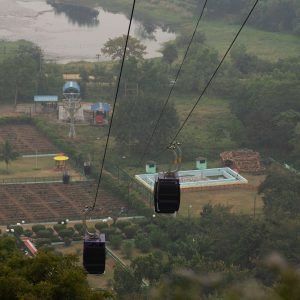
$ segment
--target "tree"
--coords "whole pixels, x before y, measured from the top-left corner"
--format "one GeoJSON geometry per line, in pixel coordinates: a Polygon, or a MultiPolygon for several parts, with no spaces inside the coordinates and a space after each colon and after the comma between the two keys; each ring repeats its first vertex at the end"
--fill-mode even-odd
{"type": "MultiPolygon", "coordinates": [[[[112,39],[109,39],[104,45],[104,46],[101,50],[102,54],[110,56],[113,60],[120,59],[123,57],[124,49],[126,41],[126,35],[112,39]]],[[[129,37],[126,53],[126,59],[131,58],[129,57],[134,57],[137,59],[143,59],[143,57],[146,53],[146,46],[145,46],[137,39],[133,37],[129,37]]]]}
{"type": "Polygon", "coordinates": [[[10,237],[0,237],[0,299],[5,299],[9,300],[18,299],[68,299],[87,300],[114,299],[114,295],[108,292],[95,292],[91,290],[87,282],[86,273],[82,267],[78,266],[78,259],[74,256],[65,256],[57,255],[51,252],[39,251],[37,256],[30,258],[22,254],[16,247],[16,243],[14,239],[10,237]]]}
{"type": "Polygon", "coordinates": [[[173,44],[168,43],[163,49],[161,52],[162,52],[164,61],[168,64],[170,65],[177,59],[178,55],[178,53],[175,45],[173,44]]]}
{"type": "Polygon", "coordinates": [[[133,268],[135,276],[138,278],[141,278],[149,280],[150,284],[152,284],[158,281],[163,273],[164,272],[162,262],[156,258],[151,254],[146,256],[142,257],[135,258],[131,266],[133,268]]]}
{"type": "Polygon", "coordinates": [[[32,230],[36,235],[37,233],[38,232],[42,230],[45,230],[46,229],[45,225],[39,224],[34,224],[36,225],[32,225],[32,230]]]}
{"type": "Polygon", "coordinates": [[[120,249],[122,242],[122,237],[118,234],[114,234],[116,235],[111,236],[110,240],[111,246],[112,244],[113,249],[116,249],[114,250],[120,249]]]}
{"type": "MultiPolygon", "coordinates": [[[[197,45],[197,46],[191,48],[189,55],[184,66],[180,77],[177,83],[179,89],[190,92],[198,92],[202,91],[211,76],[215,70],[219,62],[218,55],[216,51],[211,49],[207,47],[197,45]]],[[[223,73],[223,70],[219,71],[223,73]]]]}
{"type": "Polygon", "coordinates": [[[133,270],[129,269],[125,269],[119,265],[116,265],[114,272],[114,289],[120,297],[124,296],[135,295],[137,296],[141,291],[142,278],[135,276],[133,270]]]}
{"type": "Polygon", "coordinates": [[[15,84],[14,89],[15,95],[14,94],[15,103],[13,104],[17,105],[19,99],[26,100],[29,98],[31,98],[38,88],[39,79],[42,73],[41,68],[43,59],[42,50],[38,46],[31,44],[20,45],[17,51],[15,56],[13,59],[13,63],[14,67],[11,80],[15,84]]]}
{"type": "Polygon", "coordinates": [[[264,182],[259,186],[259,191],[262,195],[263,193],[264,211],[266,215],[270,216],[278,214],[282,214],[290,216],[298,216],[300,213],[300,175],[291,172],[283,169],[279,167],[273,167],[264,182]]]}
{"type": "MultiPolygon", "coordinates": [[[[127,97],[120,100],[117,109],[117,113],[114,121],[114,125],[112,133],[115,136],[118,147],[130,157],[132,153],[141,153],[145,150],[145,146],[148,142],[154,128],[156,122],[164,105],[163,99],[158,96],[153,95],[141,96],[137,97],[127,97]]],[[[178,127],[178,117],[174,105],[169,103],[165,108],[164,113],[161,118],[159,124],[159,128],[156,132],[148,148],[148,153],[156,151],[159,148],[168,143],[170,138],[178,127]]]]}
{"type": "Polygon", "coordinates": [[[8,166],[10,162],[17,159],[19,155],[18,153],[14,151],[12,146],[8,140],[6,140],[4,144],[3,143],[0,152],[0,161],[4,161],[6,165],[6,169],[8,172],[8,166]]]}
{"type": "Polygon", "coordinates": [[[133,243],[130,241],[126,241],[124,243],[123,242],[122,251],[127,259],[130,259],[132,257],[133,249],[133,243]]]}

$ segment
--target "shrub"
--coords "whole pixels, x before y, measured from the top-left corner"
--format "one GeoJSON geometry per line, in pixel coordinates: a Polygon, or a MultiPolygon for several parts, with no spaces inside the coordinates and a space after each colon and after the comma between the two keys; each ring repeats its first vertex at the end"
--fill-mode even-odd
{"type": "Polygon", "coordinates": [[[140,227],[144,227],[150,223],[150,221],[146,218],[135,218],[137,219],[133,219],[133,222],[139,226],[140,227]]]}
{"type": "Polygon", "coordinates": [[[74,234],[74,229],[72,228],[65,228],[58,232],[59,236],[63,238],[64,239],[66,237],[71,238],[74,234]]]}
{"type": "Polygon", "coordinates": [[[160,261],[164,260],[163,259],[163,252],[159,250],[155,250],[153,253],[153,257],[160,261]]]}
{"type": "Polygon", "coordinates": [[[106,228],[102,229],[101,233],[105,234],[105,237],[107,241],[110,241],[110,236],[112,236],[116,231],[117,230],[113,227],[108,227],[110,228],[106,228]]]}
{"type": "Polygon", "coordinates": [[[35,234],[36,233],[41,230],[45,230],[46,228],[44,225],[40,224],[36,224],[32,226],[32,230],[35,234]]]}
{"type": "Polygon", "coordinates": [[[79,232],[81,235],[83,231],[83,229],[84,227],[82,223],[76,223],[74,226],[75,230],[79,232]]]}
{"type": "Polygon", "coordinates": [[[31,237],[33,235],[33,231],[28,229],[25,229],[24,231],[24,235],[27,237],[31,237]]]}
{"type": "Polygon", "coordinates": [[[95,228],[101,232],[103,230],[101,229],[107,228],[110,226],[106,223],[108,222],[98,222],[95,224],[95,228]]]}
{"type": "Polygon", "coordinates": [[[122,237],[119,235],[111,235],[110,238],[110,243],[113,249],[118,250],[116,249],[120,249],[122,242],[122,237]]]}
{"type": "Polygon", "coordinates": [[[150,251],[151,245],[150,239],[146,238],[144,235],[140,234],[138,234],[135,240],[135,243],[136,247],[144,253],[146,253],[150,251]]]}
{"type": "Polygon", "coordinates": [[[158,229],[155,231],[150,232],[149,237],[151,242],[154,247],[161,247],[168,239],[167,235],[160,230],[158,229]]]}
{"type": "Polygon", "coordinates": [[[80,233],[76,232],[75,232],[72,239],[74,240],[72,241],[78,241],[82,240],[82,235],[80,233]]]}
{"type": "Polygon", "coordinates": [[[123,254],[124,252],[125,258],[130,259],[132,257],[133,249],[133,243],[130,241],[126,241],[123,243],[122,250],[123,254]]]}
{"type": "Polygon", "coordinates": [[[65,237],[64,240],[64,245],[67,247],[71,245],[72,241],[69,237],[65,237]]]}
{"type": "Polygon", "coordinates": [[[153,224],[149,224],[145,226],[145,229],[144,227],[145,232],[149,233],[159,230],[158,226],[157,226],[153,224]]]}
{"type": "Polygon", "coordinates": [[[96,229],[93,227],[89,227],[87,228],[88,232],[92,233],[96,233],[96,229]]]}
{"type": "Polygon", "coordinates": [[[40,248],[39,246],[39,250],[47,251],[47,252],[51,251],[55,251],[55,247],[49,244],[46,244],[42,245],[40,248]]]}
{"type": "Polygon", "coordinates": [[[66,229],[66,225],[64,224],[55,224],[53,227],[56,232],[58,233],[64,229],[66,229]]]}
{"type": "Polygon", "coordinates": [[[45,230],[41,230],[36,233],[37,237],[40,238],[51,238],[53,234],[54,233],[46,229],[45,230]]]}
{"type": "Polygon", "coordinates": [[[142,242],[141,241],[139,249],[144,253],[148,253],[150,251],[152,244],[151,246],[151,242],[150,239],[146,238],[144,238],[142,242]]]}
{"type": "Polygon", "coordinates": [[[62,242],[61,238],[59,236],[55,235],[54,234],[51,238],[51,242],[53,243],[62,242]]]}
{"type": "Polygon", "coordinates": [[[38,238],[35,243],[36,247],[39,248],[44,245],[51,245],[51,240],[47,238],[38,238]]]}
{"type": "Polygon", "coordinates": [[[14,229],[14,233],[17,235],[19,235],[23,234],[24,230],[22,226],[18,225],[14,225],[9,227],[12,229],[14,229]]]}
{"type": "Polygon", "coordinates": [[[121,221],[117,221],[116,223],[116,227],[117,227],[121,230],[122,230],[126,227],[131,225],[132,223],[130,221],[122,220],[121,221]]]}
{"type": "Polygon", "coordinates": [[[126,237],[127,238],[129,239],[134,238],[137,232],[138,228],[136,225],[132,225],[124,227],[123,231],[126,237]]]}

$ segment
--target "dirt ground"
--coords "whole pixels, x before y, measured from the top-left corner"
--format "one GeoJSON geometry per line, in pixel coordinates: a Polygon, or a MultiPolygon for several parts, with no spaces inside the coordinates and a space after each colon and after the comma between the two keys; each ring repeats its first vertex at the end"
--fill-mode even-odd
{"type": "Polygon", "coordinates": [[[238,189],[226,190],[212,190],[200,191],[188,192],[182,193],[181,198],[181,204],[180,208],[179,215],[190,216],[198,216],[202,210],[204,205],[208,204],[215,205],[222,205],[230,208],[232,212],[240,213],[245,214],[261,214],[263,206],[262,196],[257,194],[257,189],[260,184],[264,181],[266,175],[260,175],[240,174],[247,179],[251,188],[247,189],[242,188],[238,189]]]}

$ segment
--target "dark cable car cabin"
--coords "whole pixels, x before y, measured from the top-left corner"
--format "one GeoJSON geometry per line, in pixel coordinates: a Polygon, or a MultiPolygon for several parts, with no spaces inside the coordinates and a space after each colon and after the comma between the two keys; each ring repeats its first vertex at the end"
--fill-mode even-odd
{"type": "Polygon", "coordinates": [[[174,159],[173,163],[176,168],[171,171],[158,173],[155,179],[154,190],[154,205],[156,213],[166,213],[170,214],[174,213],[178,211],[180,206],[180,184],[179,177],[177,172],[180,168],[182,152],[179,146],[181,143],[175,142],[168,148],[173,151],[174,159]]]}
{"type": "Polygon", "coordinates": [[[105,271],[106,252],[105,247],[105,234],[95,235],[86,234],[85,236],[83,248],[83,265],[86,270],[89,274],[103,274],[105,271]]]}
{"type": "Polygon", "coordinates": [[[156,213],[173,213],[178,211],[180,206],[180,186],[179,179],[176,173],[170,173],[159,173],[156,180],[154,187],[154,204],[156,213]]]}

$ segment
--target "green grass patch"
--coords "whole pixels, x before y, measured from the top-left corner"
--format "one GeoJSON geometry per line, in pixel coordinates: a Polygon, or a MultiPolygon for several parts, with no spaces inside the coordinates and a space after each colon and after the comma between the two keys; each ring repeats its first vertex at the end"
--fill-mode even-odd
{"type": "MultiPolygon", "coordinates": [[[[240,44],[244,44],[249,52],[256,55],[261,58],[272,61],[289,57],[294,57],[299,56],[300,48],[300,38],[293,35],[285,33],[269,32],[263,31],[248,27],[245,27],[238,38],[236,45],[240,44]]],[[[205,33],[207,40],[207,44],[213,47],[219,51],[220,55],[223,55],[228,47],[239,28],[241,25],[230,25],[220,22],[205,22],[200,25],[199,29],[205,33]]]]}
{"type": "Polygon", "coordinates": [[[199,217],[201,212],[205,204],[217,205],[221,205],[230,208],[231,212],[251,215],[255,213],[256,215],[262,213],[263,206],[263,202],[261,196],[257,195],[257,191],[251,190],[237,189],[239,190],[224,190],[210,191],[188,192],[182,193],[181,198],[181,205],[178,214],[184,216],[199,217]]]}
{"type": "Polygon", "coordinates": [[[24,158],[20,157],[16,160],[10,162],[7,172],[6,170],[6,165],[4,162],[0,162],[0,179],[15,178],[37,177],[60,176],[61,174],[54,171],[55,163],[52,157],[48,157],[28,158],[24,158]]]}

